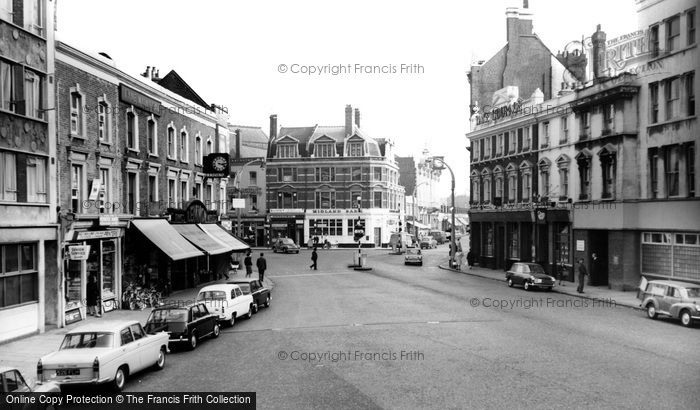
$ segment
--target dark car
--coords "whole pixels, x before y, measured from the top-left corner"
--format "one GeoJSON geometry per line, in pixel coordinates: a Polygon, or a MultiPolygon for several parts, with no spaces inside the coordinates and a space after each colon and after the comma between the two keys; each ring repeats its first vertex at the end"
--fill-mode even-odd
{"type": "Polygon", "coordinates": [[[292,253],[299,253],[300,247],[290,238],[278,238],[273,241],[272,248],[273,252],[292,253]]]}
{"type": "Polygon", "coordinates": [[[219,336],[220,332],[220,326],[218,322],[218,315],[210,313],[204,303],[195,303],[187,306],[174,305],[158,307],[153,309],[148,319],[145,327],[145,331],[150,334],[164,331],[170,334],[169,343],[177,343],[186,344],[192,350],[196,348],[200,339],[209,336],[215,338],[219,336]]]}
{"type": "Polygon", "coordinates": [[[227,283],[238,285],[242,291],[244,295],[252,294],[253,300],[253,313],[257,313],[261,306],[270,307],[271,293],[270,289],[264,287],[258,279],[236,279],[227,283]]]}
{"type": "Polygon", "coordinates": [[[540,288],[548,290],[552,289],[555,283],[555,278],[546,274],[544,270],[539,264],[533,263],[527,263],[517,262],[512,265],[510,270],[506,272],[506,280],[509,287],[516,285],[522,285],[526,291],[534,288],[540,288]]]}

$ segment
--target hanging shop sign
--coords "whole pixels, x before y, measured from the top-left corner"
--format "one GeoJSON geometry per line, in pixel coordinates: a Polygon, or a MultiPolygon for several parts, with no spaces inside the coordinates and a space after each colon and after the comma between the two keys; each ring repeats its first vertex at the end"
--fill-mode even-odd
{"type": "Polygon", "coordinates": [[[89,255],[90,249],[90,245],[74,245],[68,247],[69,260],[87,260],[89,255]]]}

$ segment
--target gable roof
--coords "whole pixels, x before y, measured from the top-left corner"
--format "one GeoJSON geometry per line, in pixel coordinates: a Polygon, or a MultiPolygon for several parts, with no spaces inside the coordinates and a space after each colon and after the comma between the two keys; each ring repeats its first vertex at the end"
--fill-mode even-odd
{"type": "Polygon", "coordinates": [[[210,109],[210,105],[205,102],[194,90],[175,70],[171,70],[166,76],[157,81],[157,84],[189,100],[207,109],[210,109]]]}
{"type": "MultiPolygon", "coordinates": [[[[239,131],[241,140],[240,145],[240,158],[250,158],[265,157],[267,153],[269,140],[268,137],[261,127],[240,125],[229,124],[229,129],[232,134],[232,140],[235,138],[235,130],[239,131]]],[[[232,141],[231,156],[235,158],[235,152],[236,146],[235,141],[232,141]]]]}

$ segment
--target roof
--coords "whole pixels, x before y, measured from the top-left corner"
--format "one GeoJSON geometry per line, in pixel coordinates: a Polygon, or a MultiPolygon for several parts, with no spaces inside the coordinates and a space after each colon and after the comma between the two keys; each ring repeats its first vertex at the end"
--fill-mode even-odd
{"type": "Polygon", "coordinates": [[[210,105],[205,102],[194,90],[175,70],[171,70],[168,74],[156,82],[159,85],[191,101],[207,109],[210,109],[210,105]]]}
{"type": "Polygon", "coordinates": [[[237,147],[233,136],[232,139],[231,158],[247,158],[266,157],[269,143],[269,138],[261,127],[229,124],[228,126],[231,133],[235,136],[235,130],[239,131],[241,140],[240,145],[240,153],[235,152],[237,147]]]}
{"type": "Polygon", "coordinates": [[[700,284],[680,281],[668,280],[651,280],[647,282],[648,284],[652,283],[657,284],[670,285],[684,287],[690,287],[695,288],[700,287],[700,284]]]}
{"type": "Polygon", "coordinates": [[[308,158],[313,151],[313,144],[317,139],[325,137],[332,139],[336,145],[336,151],[340,156],[344,156],[344,145],[347,140],[356,136],[361,138],[365,141],[367,150],[366,151],[368,156],[382,156],[379,145],[376,140],[365,135],[357,126],[353,126],[352,136],[348,136],[344,126],[322,126],[316,125],[309,127],[283,127],[279,129],[278,137],[271,141],[273,148],[269,155],[274,156],[274,146],[282,140],[286,138],[290,137],[298,141],[299,145],[299,156],[308,158]]]}
{"type": "Polygon", "coordinates": [[[223,284],[214,284],[206,286],[200,289],[200,293],[204,291],[208,291],[219,290],[227,291],[235,287],[238,287],[238,285],[227,283],[223,284]]]}
{"type": "Polygon", "coordinates": [[[98,332],[110,332],[115,333],[127,326],[141,323],[137,320],[99,320],[75,328],[67,332],[67,334],[83,333],[98,332]]]}

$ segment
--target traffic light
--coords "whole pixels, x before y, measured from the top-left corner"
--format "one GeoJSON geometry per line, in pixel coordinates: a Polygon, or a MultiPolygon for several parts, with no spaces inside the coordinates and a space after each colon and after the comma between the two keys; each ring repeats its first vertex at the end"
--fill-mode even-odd
{"type": "Polygon", "coordinates": [[[357,220],[355,223],[354,235],[354,239],[357,243],[358,242],[365,236],[365,224],[364,220],[357,220]]]}
{"type": "Polygon", "coordinates": [[[402,221],[399,221],[398,223],[399,229],[398,227],[398,232],[402,232],[402,221]]]}

